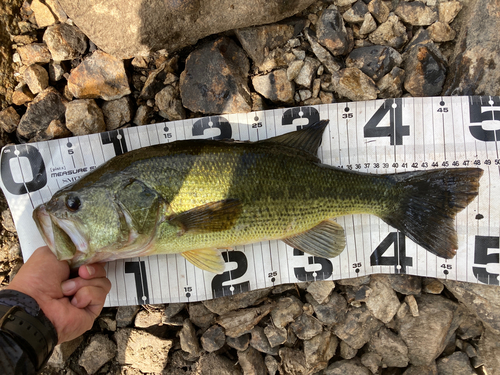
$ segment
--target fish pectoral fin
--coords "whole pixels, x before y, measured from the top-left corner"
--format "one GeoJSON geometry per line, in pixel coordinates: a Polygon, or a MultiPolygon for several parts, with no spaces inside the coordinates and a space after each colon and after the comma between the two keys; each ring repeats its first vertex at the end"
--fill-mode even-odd
{"type": "Polygon", "coordinates": [[[344,230],[338,223],[330,219],[322,222],[309,230],[300,234],[289,237],[282,240],[283,242],[292,247],[315,256],[326,258],[332,258],[337,256],[345,249],[346,241],[344,230]]]}
{"type": "Polygon", "coordinates": [[[199,268],[213,273],[220,274],[224,272],[225,268],[225,262],[219,250],[211,248],[206,249],[192,250],[181,253],[182,256],[194,265],[199,268]]]}
{"type": "Polygon", "coordinates": [[[179,236],[187,232],[192,233],[197,233],[216,232],[226,230],[232,228],[235,224],[241,213],[242,209],[242,203],[237,199],[227,199],[214,202],[208,203],[173,216],[169,220],[170,224],[176,225],[180,227],[180,231],[179,236]]]}

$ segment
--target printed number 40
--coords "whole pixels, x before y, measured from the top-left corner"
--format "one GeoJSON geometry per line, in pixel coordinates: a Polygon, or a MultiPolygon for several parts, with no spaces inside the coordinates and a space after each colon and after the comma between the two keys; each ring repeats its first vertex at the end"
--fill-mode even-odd
{"type": "Polygon", "coordinates": [[[410,127],[406,125],[403,125],[402,116],[402,98],[397,99],[387,99],[381,107],[377,110],[364,127],[364,135],[366,138],[373,137],[390,137],[390,145],[402,145],[404,136],[410,136],[410,127]],[[385,126],[381,126],[382,120],[389,114],[389,125],[385,126]]]}

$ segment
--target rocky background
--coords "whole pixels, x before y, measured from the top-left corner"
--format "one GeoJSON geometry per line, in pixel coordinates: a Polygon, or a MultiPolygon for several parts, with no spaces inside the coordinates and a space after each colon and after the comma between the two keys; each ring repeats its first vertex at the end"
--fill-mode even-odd
{"type": "MultiPolygon", "coordinates": [[[[100,132],[124,127],[224,113],[230,113],[291,106],[409,96],[462,95],[499,95],[500,2],[487,0],[417,1],[379,0],[212,1],[60,0],[4,0],[0,5],[0,144],[20,143],[100,132]]],[[[500,374],[500,289],[495,287],[399,275],[379,275],[357,279],[287,285],[199,303],[135,306],[104,309],[91,331],[74,341],[58,346],[43,373],[48,374],[303,374],[500,374]]],[[[1,220],[0,283],[7,286],[23,262],[10,213],[3,198],[0,202],[1,220]]]]}

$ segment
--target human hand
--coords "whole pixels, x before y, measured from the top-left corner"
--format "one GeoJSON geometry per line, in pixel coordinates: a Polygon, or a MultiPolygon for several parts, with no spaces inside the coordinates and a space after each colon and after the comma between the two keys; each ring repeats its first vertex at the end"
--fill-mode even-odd
{"type": "Polygon", "coordinates": [[[59,261],[47,246],[37,249],[22,267],[7,288],[16,290],[26,294],[35,299],[46,316],[56,328],[58,336],[58,343],[69,341],[79,336],[91,328],[94,321],[101,312],[105,299],[111,287],[111,283],[106,277],[106,272],[102,264],[96,264],[81,266],[78,270],[78,277],[68,279],[70,275],[70,269],[67,261],[59,261]]]}

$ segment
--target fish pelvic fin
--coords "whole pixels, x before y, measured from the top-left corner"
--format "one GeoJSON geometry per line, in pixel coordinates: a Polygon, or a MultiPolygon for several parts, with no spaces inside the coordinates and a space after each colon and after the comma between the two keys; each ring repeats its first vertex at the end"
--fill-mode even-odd
{"type": "Polygon", "coordinates": [[[180,227],[179,236],[187,232],[192,233],[202,233],[223,231],[231,228],[234,226],[242,211],[242,205],[240,200],[236,199],[227,199],[214,202],[208,203],[173,216],[169,220],[170,224],[180,227]]]}
{"type": "Polygon", "coordinates": [[[344,230],[341,225],[331,219],[324,221],[307,231],[281,240],[292,247],[315,256],[326,258],[332,258],[337,256],[345,249],[346,241],[344,230]]]}
{"type": "Polygon", "coordinates": [[[270,138],[259,142],[266,143],[270,143],[279,144],[305,151],[310,154],[316,156],[318,149],[321,145],[323,133],[330,120],[321,120],[299,130],[270,138]]]}
{"type": "Polygon", "coordinates": [[[211,248],[206,249],[192,250],[181,253],[182,256],[190,262],[197,267],[201,269],[212,273],[219,274],[223,273],[225,268],[225,262],[219,250],[211,248]]]}
{"type": "Polygon", "coordinates": [[[397,229],[416,243],[435,255],[443,258],[450,259],[454,257],[458,248],[458,240],[454,220],[457,213],[461,211],[478,195],[479,182],[484,170],[477,168],[458,168],[456,169],[440,169],[432,171],[421,171],[395,174],[387,176],[395,182],[393,193],[397,195],[400,203],[393,206],[393,210],[380,216],[385,222],[397,229]]]}

